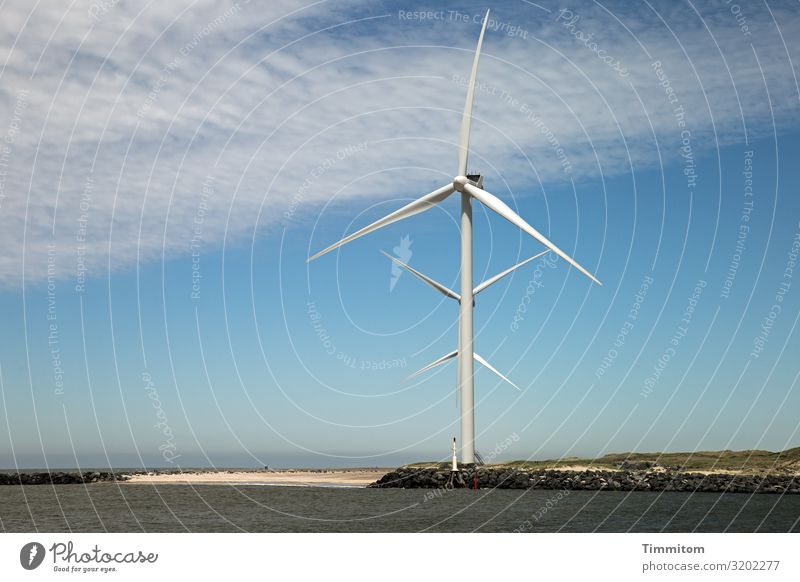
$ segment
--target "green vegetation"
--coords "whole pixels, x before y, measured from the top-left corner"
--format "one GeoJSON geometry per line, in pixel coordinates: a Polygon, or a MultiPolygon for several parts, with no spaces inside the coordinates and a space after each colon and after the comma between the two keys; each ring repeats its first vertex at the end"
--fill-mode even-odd
{"type": "MultiPolygon", "coordinates": [[[[494,468],[506,467],[527,470],[563,469],[569,467],[586,467],[599,470],[634,469],[645,469],[651,466],[654,471],[660,468],[688,471],[719,472],[735,472],[745,474],[800,474],[800,446],[780,452],[757,450],[731,451],[702,451],[691,453],[614,453],[595,459],[568,457],[555,460],[533,461],[515,461],[487,465],[494,468]]],[[[420,469],[425,468],[447,469],[450,463],[422,462],[406,466],[420,469]]]]}

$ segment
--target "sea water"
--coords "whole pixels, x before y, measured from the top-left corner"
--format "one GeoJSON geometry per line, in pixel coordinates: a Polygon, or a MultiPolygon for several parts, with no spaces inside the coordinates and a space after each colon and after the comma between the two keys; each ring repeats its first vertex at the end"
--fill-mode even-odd
{"type": "Polygon", "coordinates": [[[453,490],[336,488],[245,485],[170,485],[100,483],[87,485],[0,486],[0,532],[332,532],[660,532],[800,532],[800,496],[699,493],[511,490],[453,490]]]}

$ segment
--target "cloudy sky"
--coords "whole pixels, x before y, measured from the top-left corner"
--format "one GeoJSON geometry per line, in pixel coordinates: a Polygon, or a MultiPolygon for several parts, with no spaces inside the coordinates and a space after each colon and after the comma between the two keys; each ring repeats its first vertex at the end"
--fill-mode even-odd
{"type": "MultiPolygon", "coordinates": [[[[458,276],[455,201],[305,265],[308,254],[450,180],[456,169],[456,140],[470,64],[486,5],[476,3],[316,2],[13,2],[0,6],[0,302],[5,317],[1,356],[0,465],[149,464],[233,464],[381,464],[443,455],[458,426],[453,366],[408,383],[407,374],[453,348],[456,309],[407,276],[397,276],[378,249],[394,253],[453,287],[458,276]]],[[[523,388],[520,394],[480,371],[477,380],[478,451],[490,452],[514,433],[521,438],[501,458],[549,457],[631,450],[797,447],[796,338],[798,302],[791,265],[800,218],[798,148],[800,17],[796,3],[672,2],[533,2],[511,0],[492,6],[476,92],[470,166],[485,175],[485,185],[604,281],[595,287],[562,262],[537,263],[482,295],[476,313],[477,349],[523,388]]],[[[476,278],[484,278],[541,249],[498,218],[476,209],[476,278]]]]}

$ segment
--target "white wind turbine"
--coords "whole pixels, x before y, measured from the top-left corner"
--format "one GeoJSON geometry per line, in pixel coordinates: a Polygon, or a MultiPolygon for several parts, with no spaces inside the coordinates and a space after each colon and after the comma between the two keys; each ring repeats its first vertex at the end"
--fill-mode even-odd
{"type": "Polygon", "coordinates": [[[458,382],[461,398],[461,461],[465,464],[473,464],[475,459],[474,434],[474,359],[507,382],[519,389],[473,350],[473,317],[474,299],[477,294],[513,271],[549,251],[555,253],[596,283],[601,284],[595,277],[535,229],[498,198],[482,188],[483,176],[475,174],[466,175],[474,91],[481,48],[489,14],[487,9],[473,62],[459,136],[458,171],[452,182],[418,199],[348,236],[310,257],[309,262],[343,245],[378,229],[427,210],[440,203],[455,192],[460,193],[461,211],[460,293],[455,292],[390,256],[393,261],[444,295],[460,303],[458,349],[436,360],[412,375],[417,375],[458,356],[458,382]],[[473,288],[472,225],[472,202],[473,198],[504,218],[540,242],[548,249],[513,266],[473,288]]]}

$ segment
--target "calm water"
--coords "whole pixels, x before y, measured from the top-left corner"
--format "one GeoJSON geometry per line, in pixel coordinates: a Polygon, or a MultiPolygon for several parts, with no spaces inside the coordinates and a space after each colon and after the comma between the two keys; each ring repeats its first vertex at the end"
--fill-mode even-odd
{"type": "Polygon", "coordinates": [[[451,532],[510,532],[521,527],[528,531],[609,532],[632,531],[775,532],[800,531],[800,496],[721,494],[588,492],[528,491],[449,491],[435,497],[427,490],[389,490],[301,487],[202,485],[137,485],[98,484],[87,486],[81,485],[0,487],[0,531],[151,532],[207,532],[230,531],[269,532],[404,532],[430,531],[451,532]]]}

